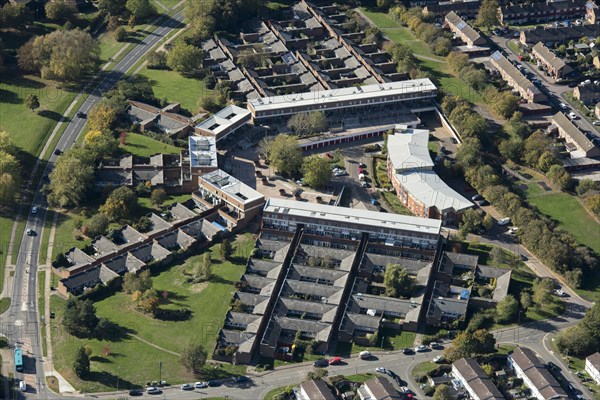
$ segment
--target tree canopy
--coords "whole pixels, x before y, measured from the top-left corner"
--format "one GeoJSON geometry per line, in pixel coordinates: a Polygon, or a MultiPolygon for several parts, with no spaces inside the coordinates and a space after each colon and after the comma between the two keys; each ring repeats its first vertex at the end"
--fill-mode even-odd
{"type": "Polygon", "coordinates": [[[6,131],[0,131],[0,205],[8,205],[13,204],[16,194],[19,193],[20,177],[20,163],[14,154],[17,151],[6,131]]]}
{"type": "Polygon", "coordinates": [[[50,179],[48,200],[50,204],[61,207],[76,206],[80,204],[85,198],[86,193],[93,183],[94,175],[94,170],[91,164],[77,157],[81,153],[74,150],[70,150],[57,159],[54,168],[50,174],[50,179]]]}
{"type": "Polygon", "coordinates": [[[415,286],[415,281],[413,277],[409,275],[408,271],[403,267],[397,264],[387,264],[384,276],[384,284],[386,296],[398,298],[410,298],[415,286]]]}
{"type": "Polygon", "coordinates": [[[445,349],[444,354],[447,360],[452,362],[465,357],[472,357],[492,353],[494,350],[495,338],[488,330],[480,329],[473,332],[467,331],[460,332],[455,338],[450,346],[445,349]]]}
{"type": "Polygon", "coordinates": [[[104,204],[100,207],[100,211],[106,215],[111,221],[117,221],[129,217],[137,205],[137,198],[134,192],[129,187],[121,186],[111,192],[104,204]]]}
{"type": "Polygon", "coordinates": [[[298,113],[289,118],[287,125],[294,133],[300,136],[311,134],[320,133],[324,131],[328,128],[328,123],[325,114],[321,111],[314,111],[309,113],[298,113]]]}
{"type": "Polygon", "coordinates": [[[156,14],[156,10],[153,4],[148,0],[127,0],[125,7],[137,21],[142,21],[156,14]]]}
{"type": "Polygon", "coordinates": [[[207,358],[207,353],[201,344],[190,343],[186,347],[182,352],[180,357],[180,361],[183,366],[189,371],[195,374],[199,373],[206,362],[207,358]]]}
{"type": "Polygon", "coordinates": [[[199,73],[202,69],[203,61],[205,56],[203,50],[182,40],[178,40],[171,48],[167,54],[166,59],[166,63],[167,67],[184,75],[193,75],[199,73]]]}
{"type": "Polygon", "coordinates": [[[287,176],[292,176],[297,174],[301,168],[303,159],[302,155],[302,151],[296,138],[290,135],[280,134],[274,138],[263,141],[267,158],[271,165],[280,173],[287,176]]]}
{"type": "Polygon", "coordinates": [[[330,163],[323,157],[319,155],[313,155],[305,158],[302,165],[303,179],[304,183],[315,188],[323,188],[328,186],[331,180],[332,174],[330,163]]]}

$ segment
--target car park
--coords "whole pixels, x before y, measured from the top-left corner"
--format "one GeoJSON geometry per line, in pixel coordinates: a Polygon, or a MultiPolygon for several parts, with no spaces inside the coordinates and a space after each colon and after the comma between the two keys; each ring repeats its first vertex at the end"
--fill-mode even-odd
{"type": "Polygon", "coordinates": [[[146,388],[146,393],[149,394],[154,395],[162,393],[162,391],[158,388],[153,386],[146,388]]]}
{"type": "Polygon", "coordinates": [[[180,389],[185,391],[189,391],[194,389],[194,386],[190,384],[182,384],[180,387],[180,389]]]}
{"type": "Polygon", "coordinates": [[[207,388],[208,386],[207,382],[195,382],[194,387],[197,388],[207,388]]]}
{"type": "Polygon", "coordinates": [[[341,363],[341,358],[339,357],[334,357],[328,361],[329,365],[337,365],[341,363]]]}
{"type": "Polygon", "coordinates": [[[314,367],[325,367],[329,365],[328,360],[324,359],[321,359],[314,361],[313,364],[314,367]]]}

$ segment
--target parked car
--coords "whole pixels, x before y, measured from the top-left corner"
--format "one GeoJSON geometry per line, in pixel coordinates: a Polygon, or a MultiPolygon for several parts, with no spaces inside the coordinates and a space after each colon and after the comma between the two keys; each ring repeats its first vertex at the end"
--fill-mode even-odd
{"type": "Polygon", "coordinates": [[[556,289],[556,294],[560,297],[566,297],[567,295],[567,293],[563,291],[563,290],[559,288],[560,289],[556,289]]]}
{"type": "Polygon", "coordinates": [[[489,206],[490,204],[487,200],[483,199],[481,200],[476,201],[476,203],[477,205],[482,207],[485,206],[489,206]]]}
{"type": "Polygon", "coordinates": [[[189,391],[194,389],[194,386],[190,384],[182,384],[180,387],[180,389],[185,391],[189,391]]]}
{"type": "Polygon", "coordinates": [[[372,354],[368,351],[362,351],[359,353],[359,357],[362,359],[368,359],[372,357],[372,354]]]}
{"type": "Polygon", "coordinates": [[[557,365],[551,361],[547,363],[548,368],[552,370],[556,370],[560,368],[557,365]]]}
{"type": "Polygon", "coordinates": [[[415,348],[415,352],[422,352],[427,351],[427,347],[424,345],[420,345],[415,348]]]}
{"type": "Polygon", "coordinates": [[[377,371],[375,372],[383,373],[387,373],[387,370],[385,368],[381,367],[377,367],[375,370],[377,371]]]}
{"type": "Polygon", "coordinates": [[[497,224],[501,226],[508,225],[511,221],[512,220],[508,217],[504,218],[503,218],[497,221],[497,224]]]}
{"type": "Polygon", "coordinates": [[[442,347],[442,345],[440,343],[436,342],[431,342],[429,345],[431,349],[441,349],[442,347]]]}
{"type": "Polygon", "coordinates": [[[135,397],[140,396],[144,395],[143,394],[142,390],[137,389],[133,389],[128,392],[129,396],[135,397]]]}
{"type": "Polygon", "coordinates": [[[162,392],[159,388],[152,386],[151,386],[146,389],[146,393],[152,395],[161,394],[162,392]]]}
{"type": "Polygon", "coordinates": [[[325,367],[329,365],[329,364],[327,359],[321,359],[314,361],[313,364],[314,367],[325,367]]]}
{"type": "Polygon", "coordinates": [[[402,351],[404,355],[409,355],[414,354],[414,350],[411,348],[404,348],[402,351]]]}
{"type": "Polygon", "coordinates": [[[433,358],[435,359],[431,360],[435,363],[440,363],[444,361],[444,357],[443,355],[439,355],[433,358]]]}
{"type": "Polygon", "coordinates": [[[33,208],[32,206],[31,213],[33,214],[37,214],[38,209],[35,205],[33,208]]]}
{"type": "Polygon", "coordinates": [[[454,144],[458,144],[458,142],[456,138],[452,137],[451,136],[450,141],[454,144]]]}
{"type": "Polygon", "coordinates": [[[600,126],[600,120],[596,120],[591,123],[595,126],[600,126]]]}
{"type": "Polygon", "coordinates": [[[206,388],[208,387],[208,383],[206,382],[195,382],[194,387],[197,388],[206,388]]]}
{"type": "Polygon", "coordinates": [[[62,153],[63,152],[59,149],[55,149],[54,154],[57,155],[61,155],[62,153]]]}
{"type": "Polygon", "coordinates": [[[242,383],[250,381],[250,378],[246,376],[238,376],[235,378],[235,382],[238,383],[242,383]]]}
{"type": "Polygon", "coordinates": [[[35,235],[35,231],[31,229],[27,229],[26,232],[27,236],[33,236],[35,235]]]}
{"type": "Polygon", "coordinates": [[[509,227],[508,234],[512,235],[515,235],[518,229],[518,227],[511,227],[510,229],[509,227]]]}
{"type": "Polygon", "coordinates": [[[366,168],[366,164],[365,164],[361,162],[360,164],[359,162],[359,167],[362,168],[366,168]]]}
{"type": "Polygon", "coordinates": [[[472,201],[476,201],[484,199],[483,198],[483,196],[481,194],[477,194],[471,197],[471,199],[472,201]]]}
{"type": "Polygon", "coordinates": [[[339,357],[334,357],[328,361],[329,365],[337,365],[341,363],[341,358],[339,357]]]}
{"type": "Polygon", "coordinates": [[[208,386],[211,387],[216,387],[221,386],[221,382],[220,382],[216,380],[209,380],[207,383],[208,386]]]}
{"type": "Polygon", "coordinates": [[[366,188],[370,187],[369,186],[369,183],[365,181],[361,181],[361,187],[366,188]]]}
{"type": "Polygon", "coordinates": [[[27,383],[23,381],[19,381],[19,387],[20,391],[25,392],[27,391],[27,383]]]}
{"type": "Polygon", "coordinates": [[[559,105],[561,109],[565,110],[568,109],[568,106],[564,103],[561,102],[559,105]]]}
{"type": "Polygon", "coordinates": [[[572,120],[574,120],[578,119],[577,115],[573,112],[569,112],[568,117],[572,120]]]}

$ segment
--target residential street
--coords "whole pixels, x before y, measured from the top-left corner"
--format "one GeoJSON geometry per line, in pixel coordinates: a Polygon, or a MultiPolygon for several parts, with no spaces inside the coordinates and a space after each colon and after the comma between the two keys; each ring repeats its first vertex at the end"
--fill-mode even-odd
{"type": "MultiPolygon", "coordinates": [[[[7,336],[11,346],[21,345],[24,350],[24,373],[15,373],[16,379],[25,380],[30,386],[30,392],[26,394],[27,398],[59,398],[46,388],[44,364],[42,353],[38,311],[37,310],[37,264],[41,234],[46,216],[47,201],[41,190],[44,181],[39,181],[32,205],[38,207],[38,214],[30,214],[25,228],[34,231],[33,237],[23,233],[20,250],[16,260],[11,299],[11,307],[3,316],[1,333],[7,336]]],[[[137,61],[149,51],[166,35],[181,24],[184,18],[181,11],[151,33],[136,46],[104,77],[77,111],[87,113],[102,97],[105,92],[114,86],[137,61]]],[[[73,117],[60,139],[56,148],[63,151],[72,146],[80,134],[86,122],[85,118],[73,117]]],[[[49,174],[58,156],[52,153],[43,175],[49,174]]],[[[18,392],[20,397],[24,397],[24,393],[18,392]]]]}

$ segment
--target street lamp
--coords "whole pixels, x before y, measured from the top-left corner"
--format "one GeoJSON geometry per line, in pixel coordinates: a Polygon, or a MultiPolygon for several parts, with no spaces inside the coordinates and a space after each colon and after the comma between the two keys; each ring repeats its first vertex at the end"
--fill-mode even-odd
{"type": "Polygon", "coordinates": [[[520,335],[520,318],[522,310],[520,308],[519,311],[518,315],[517,332],[517,342],[519,341],[520,335]]]}
{"type": "Polygon", "coordinates": [[[120,366],[117,366],[117,380],[116,389],[118,392],[119,388],[119,380],[120,366]]]}
{"type": "Polygon", "coordinates": [[[159,385],[161,385],[162,379],[162,361],[160,361],[159,364],[159,385]]]}

